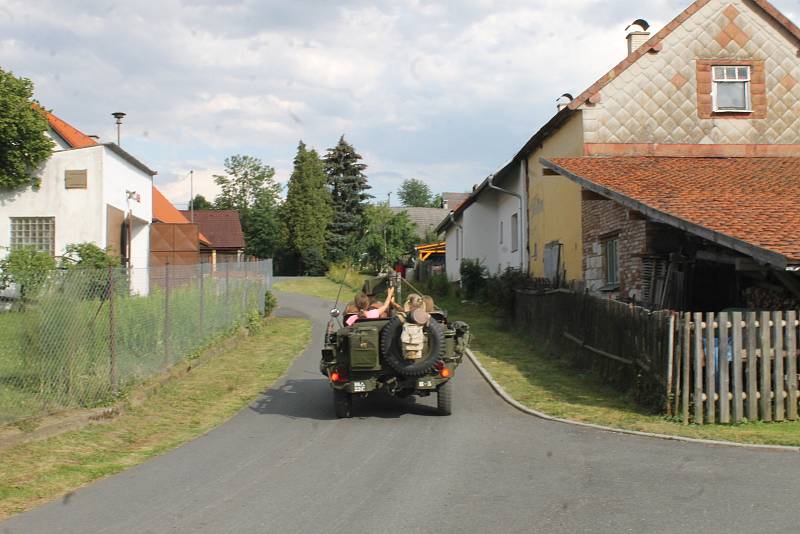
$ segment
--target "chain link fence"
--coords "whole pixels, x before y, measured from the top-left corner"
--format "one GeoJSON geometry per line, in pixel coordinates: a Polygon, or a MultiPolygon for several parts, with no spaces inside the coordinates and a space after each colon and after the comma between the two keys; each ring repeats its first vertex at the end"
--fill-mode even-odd
{"type": "Polygon", "coordinates": [[[219,336],[231,332],[265,309],[265,293],[272,284],[272,260],[254,262],[209,264],[166,266],[143,269],[111,268],[107,270],[77,269],[53,271],[35,296],[16,306],[16,310],[0,314],[0,425],[65,409],[99,406],[111,402],[125,389],[148,378],[197,353],[219,336]]]}

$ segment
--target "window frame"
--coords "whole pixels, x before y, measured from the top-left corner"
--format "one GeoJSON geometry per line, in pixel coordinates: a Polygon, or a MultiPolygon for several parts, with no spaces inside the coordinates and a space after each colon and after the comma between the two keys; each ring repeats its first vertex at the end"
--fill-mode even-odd
{"type": "Polygon", "coordinates": [[[51,216],[39,216],[35,217],[9,217],[9,246],[10,250],[32,247],[39,251],[46,252],[55,258],[55,238],[56,230],[55,217],[51,216]],[[49,236],[45,235],[32,235],[34,232],[39,233],[43,228],[49,232],[49,236]],[[49,238],[49,243],[43,247],[43,240],[49,238]],[[27,242],[20,243],[16,241],[25,239],[27,237],[27,242]],[[27,225],[27,228],[21,228],[17,225],[27,225]],[[45,228],[43,224],[49,223],[49,227],[45,228]]]}
{"type": "Polygon", "coordinates": [[[620,234],[615,234],[604,237],[601,241],[603,259],[604,281],[605,284],[603,289],[608,290],[614,290],[619,289],[620,285],[621,277],[620,252],[619,248],[620,238],[620,234]],[[609,247],[613,243],[614,257],[613,266],[610,260],[609,247]],[[614,277],[610,276],[613,272],[614,277]]]}
{"type": "Polygon", "coordinates": [[[515,213],[511,215],[511,252],[515,252],[519,251],[520,244],[519,219],[519,213],[515,213]]]}
{"type": "Polygon", "coordinates": [[[711,94],[712,100],[712,111],[715,113],[753,113],[752,90],[752,85],[753,69],[751,65],[712,64],[711,67],[711,76],[712,90],[711,94]],[[738,108],[723,108],[719,107],[718,96],[718,90],[719,84],[735,84],[744,83],[746,107],[744,109],[738,108]],[[730,69],[736,69],[736,79],[727,79],[724,69],[730,69]],[[739,79],[739,69],[746,69],[747,73],[746,79],[739,79]],[[723,69],[723,77],[718,80],[717,73],[717,69],[723,69]]]}

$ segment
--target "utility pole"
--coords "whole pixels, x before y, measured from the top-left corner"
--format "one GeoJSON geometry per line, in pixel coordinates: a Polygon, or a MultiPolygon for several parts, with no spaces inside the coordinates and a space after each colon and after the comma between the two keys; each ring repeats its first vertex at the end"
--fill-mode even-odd
{"type": "Polygon", "coordinates": [[[190,208],[191,222],[194,223],[194,211],[195,207],[194,205],[193,182],[193,170],[190,170],[190,208]]]}

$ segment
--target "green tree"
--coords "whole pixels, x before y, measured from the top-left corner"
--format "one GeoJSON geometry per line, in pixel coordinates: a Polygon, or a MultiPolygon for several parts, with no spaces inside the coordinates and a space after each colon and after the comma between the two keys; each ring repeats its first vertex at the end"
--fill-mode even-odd
{"type": "Polygon", "coordinates": [[[213,204],[209,201],[201,194],[197,194],[194,198],[190,200],[187,210],[191,210],[192,208],[195,210],[209,210],[214,208],[213,204]]]}
{"type": "Polygon", "coordinates": [[[362,252],[367,254],[368,263],[372,269],[378,271],[383,267],[390,265],[400,257],[411,252],[418,239],[414,226],[405,212],[395,213],[386,206],[382,205],[367,206],[365,216],[368,230],[362,244],[362,252]]]}
{"type": "Polygon", "coordinates": [[[17,78],[11,73],[0,69],[0,190],[12,190],[30,185],[39,186],[39,181],[32,174],[48,159],[52,151],[53,141],[45,135],[48,123],[44,112],[33,99],[33,84],[29,79],[17,78]]]}
{"type": "Polygon", "coordinates": [[[250,208],[265,194],[277,198],[280,192],[280,186],[274,179],[275,171],[272,167],[263,163],[260,159],[245,155],[235,155],[225,159],[225,175],[214,175],[214,180],[221,190],[214,203],[215,209],[236,210],[242,213],[250,208]]]}
{"type": "Polygon", "coordinates": [[[408,207],[436,207],[437,197],[434,196],[429,186],[423,181],[416,179],[406,179],[401,185],[398,191],[398,195],[403,206],[408,207]]]}
{"type": "MultiPolygon", "coordinates": [[[[213,207],[217,209],[231,209],[239,212],[246,243],[245,253],[262,258],[273,257],[276,253],[280,239],[279,195],[282,187],[274,180],[275,170],[255,157],[243,155],[235,155],[225,159],[226,175],[214,175],[215,182],[222,190],[216,198],[213,207]]],[[[196,203],[196,209],[200,209],[200,200],[205,200],[200,194],[193,199],[196,203]]]]}
{"type": "Polygon", "coordinates": [[[328,227],[328,258],[334,262],[342,261],[352,249],[352,245],[363,235],[364,223],[363,219],[366,202],[371,196],[366,192],[371,188],[364,173],[368,166],[359,162],[362,158],[342,135],[336,147],[328,149],[324,158],[325,171],[330,192],[333,212],[331,221],[328,227]]]}
{"type": "Polygon", "coordinates": [[[322,161],[316,151],[307,149],[305,144],[300,141],[294,163],[294,168],[288,184],[287,195],[283,208],[287,240],[287,251],[294,260],[296,272],[300,274],[323,274],[327,266],[326,257],[326,231],[331,219],[331,199],[329,191],[326,187],[326,176],[322,161]]]}
{"type": "Polygon", "coordinates": [[[16,285],[23,301],[31,296],[35,295],[47,278],[49,272],[55,268],[55,261],[49,253],[39,251],[32,247],[24,247],[12,250],[5,259],[0,260],[0,290],[9,287],[12,283],[16,285]]]}

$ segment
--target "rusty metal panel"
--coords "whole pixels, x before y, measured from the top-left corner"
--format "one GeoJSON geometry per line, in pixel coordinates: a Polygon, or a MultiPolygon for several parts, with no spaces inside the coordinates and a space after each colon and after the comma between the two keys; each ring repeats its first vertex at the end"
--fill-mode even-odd
{"type": "Polygon", "coordinates": [[[198,251],[199,249],[199,225],[195,224],[174,224],[174,250],[183,252],[198,251]]]}
{"type": "Polygon", "coordinates": [[[81,170],[65,170],[65,189],[87,189],[87,172],[86,168],[81,170]]]}
{"type": "Polygon", "coordinates": [[[150,227],[150,248],[151,252],[171,251],[174,250],[174,231],[172,227],[175,225],[161,223],[153,223],[150,227]]]}
{"type": "Polygon", "coordinates": [[[124,250],[124,244],[122,241],[122,227],[125,222],[125,215],[123,211],[107,204],[107,219],[106,240],[107,246],[113,255],[121,256],[124,250]]]}

